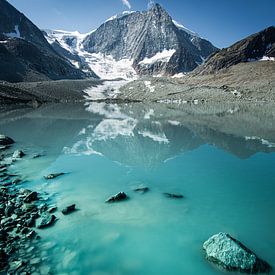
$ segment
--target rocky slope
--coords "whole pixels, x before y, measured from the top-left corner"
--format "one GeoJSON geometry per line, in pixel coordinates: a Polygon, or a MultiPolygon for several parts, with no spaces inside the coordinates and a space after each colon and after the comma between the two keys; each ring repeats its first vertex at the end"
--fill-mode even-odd
{"type": "Polygon", "coordinates": [[[214,73],[223,69],[227,69],[231,66],[244,62],[250,62],[260,60],[268,60],[275,61],[275,26],[270,26],[272,27],[267,28],[240,41],[227,48],[223,49],[209,57],[209,59],[201,66],[197,68],[194,72],[196,74],[209,74],[214,73]]]}
{"type": "Polygon", "coordinates": [[[90,68],[94,70],[96,74],[103,78],[117,77],[134,78],[138,75],[172,75],[178,73],[191,71],[204,61],[204,59],[217,50],[211,43],[174,21],[170,16],[159,4],[154,4],[148,11],[140,12],[123,12],[122,14],[111,17],[97,29],[88,34],[81,35],[77,32],[53,31],[45,30],[45,36],[55,49],[66,57],[79,68],[85,69],[90,68]]]}
{"type": "Polygon", "coordinates": [[[55,51],[47,41],[41,31],[27,18],[5,0],[0,0],[0,75],[0,79],[12,82],[27,81],[32,81],[52,79],[54,80],[67,78],[72,79],[85,78],[85,73],[71,65],[70,63],[55,51]]]}

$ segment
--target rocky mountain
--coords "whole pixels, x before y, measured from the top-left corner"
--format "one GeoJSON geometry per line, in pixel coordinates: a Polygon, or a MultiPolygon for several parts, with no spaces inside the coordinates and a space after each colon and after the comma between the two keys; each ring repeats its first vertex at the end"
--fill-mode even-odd
{"type": "Polygon", "coordinates": [[[76,68],[66,59],[56,52],[52,46],[48,43],[43,34],[30,20],[17,10],[5,0],[0,0],[0,79],[12,82],[29,81],[65,79],[65,78],[74,79],[84,78],[87,75],[82,71],[76,68]]]}
{"type": "Polygon", "coordinates": [[[208,56],[217,50],[210,42],[200,37],[195,33],[187,29],[173,20],[169,14],[158,4],[154,4],[149,10],[142,12],[126,12],[112,17],[105,22],[97,29],[86,35],[81,35],[76,32],[46,31],[46,39],[55,47],[62,48],[66,50],[63,54],[69,58],[77,67],[89,67],[95,71],[95,73],[103,78],[118,77],[133,78],[139,75],[173,75],[178,73],[191,71],[204,61],[208,56]],[[76,60],[78,55],[80,59],[76,60]]]}
{"type": "Polygon", "coordinates": [[[197,68],[194,72],[196,74],[209,74],[214,73],[223,69],[226,69],[234,65],[244,62],[251,62],[261,60],[268,60],[275,61],[275,26],[270,27],[265,29],[242,40],[237,42],[231,46],[223,49],[216,53],[212,54],[206,62],[201,66],[197,68]]]}

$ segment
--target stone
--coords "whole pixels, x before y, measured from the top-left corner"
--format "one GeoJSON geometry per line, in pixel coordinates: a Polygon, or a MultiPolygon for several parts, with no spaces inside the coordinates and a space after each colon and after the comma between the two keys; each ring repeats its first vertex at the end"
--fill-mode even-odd
{"type": "Polygon", "coordinates": [[[43,177],[47,180],[48,180],[56,178],[60,176],[64,175],[64,173],[53,173],[55,174],[50,174],[46,176],[43,177]]]}
{"type": "Polygon", "coordinates": [[[178,199],[182,199],[185,197],[183,195],[179,194],[167,193],[163,193],[165,197],[169,198],[178,199]]]}
{"type": "Polygon", "coordinates": [[[25,203],[30,203],[37,200],[38,196],[38,193],[34,191],[32,192],[28,195],[27,196],[24,200],[25,203]]]}
{"type": "Polygon", "coordinates": [[[147,187],[140,187],[133,190],[136,192],[141,193],[143,194],[151,190],[147,187]]]}
{"type": "Polygon", "coordinates": [[[1,146],[5,146],[10,145],[14,143],[14,140],[4,135],[0,134],[0,144],[1,146]]]}
{"type": "Polygon", "coordinates": [[[21,150],[16,150],[13,154],[12,158],[15,159],[20,159],[25,156],[25,153],[21,150]]]}
{"type": "Polygon", "coordinates": [[[75,211],[76,211],[76,206],[77,205],[73,204],[69,206],[68,206],[62,210],[62,213],[65,215],[67,215],[75,211]]]}
{"type": "Polygon", "coordinates": [[[14,261],[10,263],[9,273],[10,272],[14,272],[18,270],[18,269],[24,265],[24,262],[20,260],[16,261],[14,261]]]}
{"type": "Polygon", "coordinates": [[[109,203],[110,203],[123,201],[128,199],[128,196],[123,192],[119,192],[119,193],[109,198],[104,202],[109,203]]]}
{"type": "Polygon", "coordinates": [[[206,254],[206,258],[210,261],[215,263],[227,270],[234,271],[245,272],[250,274],[253,273],[263,273],[271,271],[271,266],[266,262],[257,257],[257,255],[246,247],[246,246],[226,233],[219,233],[212,236],[203,244],[203,248],[206,254]]]}
{"type": "Polygon", "coordinates": [[[53,206],[48,209],[48,213],[54,213],[57,209],[57,207],[55,206],[53,206]]]}
{"type": "Polygon", "coordinates": [[[57,219],[55,215],[43,214],[38,222],[37,228],[41,229],[44,228],[51,226],[55,223],[56,219],[57,219]]]}

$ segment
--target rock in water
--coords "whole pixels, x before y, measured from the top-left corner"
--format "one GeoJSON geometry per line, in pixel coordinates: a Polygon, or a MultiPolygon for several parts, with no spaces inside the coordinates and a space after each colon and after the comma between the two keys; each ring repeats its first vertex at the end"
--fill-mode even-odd
{"type": "Polygon", "coordinates": [[[271,266],[266,262],[257,257],[255,253],[254,253],[246,247],[239,241],[233,238],[227,233],[218,233],[206,241],[203,245],[203,249],[205,250],[207,259],[219,265],[228,270],[233,270],[242,272],[253,273],[262,273],[271,271],[271,266]]]}
{"type": "Polygon", "coordinates": [[[26,203],[30,203],[36,200],[37,200],[38,197],[38,193],[34,191],[32,192],[28,195],[25,197],[24,202],[26,203]]]}
{"type": "Polygon", "coordinates": [[[48,180],[50,179],[53,179],[58,177],[64,175],[64,173],[52,173],[54,174],[50,174],[46,176],[43,177],[48,180]]]}
{"type": "Polygon", "coordinates": [[[109,203],[110,203],[122,201],[128,199],[128,196],[123,192],[119,192],[119,193],[111,197],[104,202],[109,203]]]}
{"type": "Polygon", "coordinates": [[[57,219],[55,215],[54,215],[45,214],[41,216],[41,220],[39,222],[37,226],[37,228],[41,229],[47,227],[48,227],[54,224],[56,220],[57,219]]]}
{"type": "Polygon", "coordinates": [[[3,146],[10,145],[14,143],[14,142],[15,141],[10,138],[4,135],[1,135],[0,133],[0,145],[3,146]]]}
{"type": "Polygon", "coordinates": [[[180,199],[184,198],[184,196],[180,194],[167,193],[163,193],[165,197],[166,196],[168,198],[180,199]]]}
{"type": "Polygon", "coordinates": [[[76,211],[76,206],[77,205],[73,204],[69,206],[68,206],[62,210],[62,213],[65,215],[67,215],[75,211],[76,211]]]}
{"type": "Polygon", "coordinates": [[[12,158],[15,159],[20,159],[25,156],[25,153],[24,152],[20,150],[16,150],[13,154],[12,158]]]}

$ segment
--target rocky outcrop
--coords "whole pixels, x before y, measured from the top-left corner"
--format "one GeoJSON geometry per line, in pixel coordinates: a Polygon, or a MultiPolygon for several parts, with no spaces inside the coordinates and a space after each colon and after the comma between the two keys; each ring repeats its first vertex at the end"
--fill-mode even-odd
{"type": "Polygon", "coordinates": [[[148,11],[125,13],[119,16],[115,16],[107,21],[84,39],[82,45],[86,52],[93,53],[101,53],[105,55],[111,55],[116,60],[128,59],[133,61],[133,66],[139,75],[156,74],[163,74],[170,75],[181,72],[186,72],[191,71],[195,68],[210,54],[217,50],[210,42],[201,38],[196,34],[186,29],[182,26],[173,21],[169,14],[158,4],[154,4],[148,11]]]}
{"type": "Polygon", "coordinates": [[[216,53],[212,54],[206,62],[195,70],[193,74],[211,74],[230,67],[234,65],[238,64],[242,62],[247,62],[256,61],[261,59],[266,60],[275,60],[275,27],[271,26],[258,33],[252,35],[238,42],[227,48],[225,48],[216,53]]]}
{"type": "Polygon", "coordinates": [[[0,146],[5,146],[10,145],[14,143],[14,140],[9,137],[8,137],[4,135],[0,134],[0,146]]]}
{"type": "Polygon", "coordinates": [[[119,192],[119,193],[113,196],[112,196],[105,201],[107,203],[111,203],[123,201],[128,199],[128,195],[127,197],[126,193],[122,192],[119,192]]]}
{"type": "Polygon", "coordinates": [[[203,248],[206,253],[206,258],[210,261],[215,263],[228,270],[232,270],[249,273],[262,273],[271,271],[271,266],[266,262],[257,257],[257,255],[250,250],[244,245],[239,241],[235,239],[228,234],[224,233],[220,233],[213,236],[209,239],[203,244],[203,248]]]}
{"type": "Polygon", "coordinates": [[[87,74],[76,68],[70,63],[56,52],[47,41],[40,30],[27,18],[5,0],[0,0],[0,75],[0,79],[11,82],[30,81],[66,79],[64,78],[75,79],[84,78],[87,74]]]}

